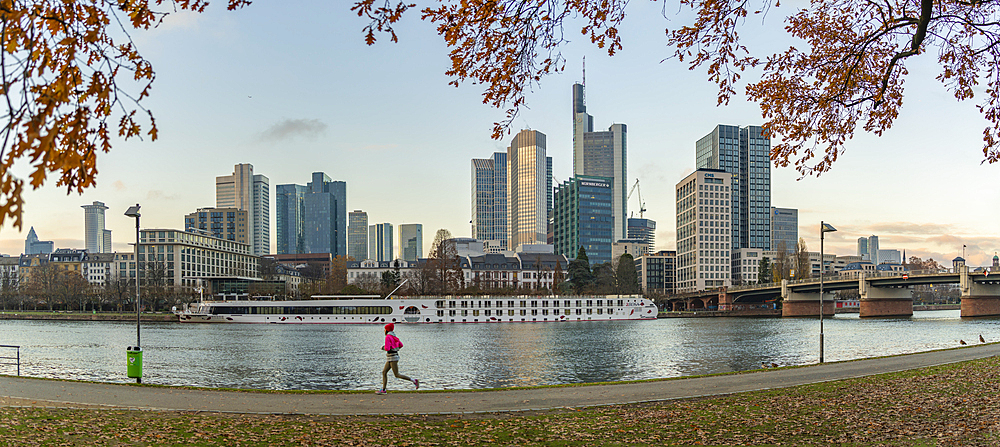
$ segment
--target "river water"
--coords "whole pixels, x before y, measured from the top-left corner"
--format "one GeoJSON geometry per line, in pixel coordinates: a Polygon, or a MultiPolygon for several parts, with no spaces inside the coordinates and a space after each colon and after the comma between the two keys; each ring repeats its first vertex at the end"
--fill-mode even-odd
{"type": "MultiPolygon", "coordinates": [[[[396,334],[404,341],[399,371],[420,379],[424,389],[471,389],[648,379],[757,369],[762,364],[799,365],[817,363],[819,324],[817,319],[743,318],[686,318],[649,321],[483,324],[397,325],[396,334]]],[[[144,353],[144,383],[170,385],[289,390],[348,390],[377,388],[384,359],[381,325],[282,325],[143,323],[141,330],[144,353]]],[[[125,348],[135,344],[135,323],[113,322],[0,320],[0,345],[21,345],[21,375],[112,382],[131,382],[125,375],[125,348]]],[[[826,362],[924,351],[958,346],[960,338],[974,345],[982,334],[989,341],[1000,340],[1000,319],[960,319],[958,310],[917,312],[909,319],[859,319],[857,314],[841,314],[824,322],[826,362]]],[[[409,383],[390,377],[390,389],[409,389],[409,383]]],[[[13,366],[0,366],[0,373],[15,374],[13,366]]],[[[0,356],[14,355],[11,350],[2,350],[0,356]]]]}

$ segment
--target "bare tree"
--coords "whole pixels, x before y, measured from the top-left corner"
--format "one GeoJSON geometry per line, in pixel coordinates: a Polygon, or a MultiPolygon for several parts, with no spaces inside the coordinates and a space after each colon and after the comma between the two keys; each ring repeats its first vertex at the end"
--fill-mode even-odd
{"type": "Polygon", "coordinates": [[[800,238],[796,247],[795,270],[796,270],[795,279],[805,279],[811,277],[811,269],[809,259],[809,255],[806,244],[803,238],[800,238]]]}

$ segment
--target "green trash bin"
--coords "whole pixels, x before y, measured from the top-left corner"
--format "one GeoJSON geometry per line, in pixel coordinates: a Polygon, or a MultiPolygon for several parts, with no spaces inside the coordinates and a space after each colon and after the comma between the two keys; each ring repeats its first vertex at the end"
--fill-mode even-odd
{"type": "Polygon", "coordinates": [[[134,349],[130,347],[127,351],[127,378],[142,378],[142,352],[140,347],[135,347],[134,349]]]}

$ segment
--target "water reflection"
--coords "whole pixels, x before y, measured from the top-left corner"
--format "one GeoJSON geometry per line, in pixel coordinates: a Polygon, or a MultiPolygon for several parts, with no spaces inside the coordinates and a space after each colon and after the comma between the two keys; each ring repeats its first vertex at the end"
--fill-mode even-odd
{"type": "MultiPolygon", "coordinates": [[[[400,364],[401,372],[419,378],[428,389],[484,388],[644,379],[758,369],[762,362],[792,365],[815,363],[818,358],[818,321],[813,319],[752,319],[716,318],[637,321],[397,326],[397,333],[404,342],[400,364]]],[[[144,383],[264,389],[372,389],[377,388],[384,359],[382,326],[360,325],[186,325],[165,323],[143,325],[144,383]]],[[[135,343],[134,326],[124,322],[89,322],[0,320],[0,344],[22,345],[22,375],[116,382],[126,382],[123,349],[135,343]]],[[[987,319],[961,320],[958,311],[918,312],[910,319],[864,320],[848,313],[825,321],[826,360],[836,361],[958,346],[959,338],[974,344],[980,333],[989,340],[1000,340],[1000,321],[987,319]]],[[[409,389],[409,383],[391,378],[390,389],[409,389]]],[[[0,372],[13,373],[12,368],[0,366],[0,372]]]]}

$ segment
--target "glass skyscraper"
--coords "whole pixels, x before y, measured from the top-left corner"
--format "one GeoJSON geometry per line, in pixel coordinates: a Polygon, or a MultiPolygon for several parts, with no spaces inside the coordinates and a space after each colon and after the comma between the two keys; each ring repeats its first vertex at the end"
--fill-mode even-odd
{"type": "Polygon", "coordinates": [[[553,240],[555,253],[565,255],[569,258],[575,258],[581,245],[586,250],[590,263],[594,265],[611,261],[611,251],[614,233],[613,228],[613,179],[593,176],[575,176],[557,187],[554,194],[553,214],[553,240]]]}
{"type": "Polygon", "coordinates": [[[276,254],[292,254],[305,253],[304,229],[305,215],[305,197],[307,190],[306,186],[292,184],[276,185],[276,213],[275,217],[276,231],[276,254]]]}
{"type": "Polygon", "coordinates": [[[105,211],[108,209],[103,202],[95,201],[90,205],[83,205],[85,212],[85,242],[86,250],[90,253],[104,253],[111,252],[105,249],[111,247],[110,235],[110,231],[105,228],[105,211]]]}
{"type": "Polygon", "coordinates": [[[535,130],[523,130],[514,137],[509,147],[507,156],[508,164],[508,212],[509,242],[508,249],[515,250],[522,244],[545,244],[547,240],[548,206],[549,193],[545,191],[550,183],[548,173],[546,151],[546,135],[535,130]]]}
{"type": "Polygon", "coordinates": [[[573,146],[574,176],[597,176],[611,179],[613,191],[612,198],[614,240],[626,239],[627,177],[627,128],[625,124],[614,124],[606,131],[594,132],[593,117],[586,112],[585,87],[581,84],[573,84],[573,127],[574,131],[573,146]]]}
{"type": "Polygon", "coordinates": [[[507,152],[496,152],[490,159],[472,159],[472,234],[474,238],[485,241],[496,241],[493,245],[500,245],[505,251],[509,247],[507,187],[508,178],[507,171],[507,152]]]}
{"type": "Polygon", "coordinates": [[[798,241],[798,227],[797,209],[771,207],[771,249],[776,251],[781,249],[783,245],[786,252],[794,252],[798,241]]]}
{"type": "Polygon", "coordinates": [[[380,262],[393,260],[393,229],[391,223],[381,223],[369,226],[368,240],[369,244],[369,259],[380,262]]]}
{"type": "Polygon", "coordinates": [[[422,231],[422,224],[401,224],[399,227],[399,241],[400,249],[399,258],[406,261],[415,262],[423,256],[422,231]]]}
{"type": "Polygon", "coordinates": [[[368,241],[367,237],[368,225],[368,217],[367,213],[361,210],[356,210],[349,213],[348,232],[348,256],[358,261],[363,261],[368,259],[368,241]]]}
{"type": "Polygon", "coordinates": [[[324,173],[315,171],[312,175],[312,181],[308,185],[308,192],[305,197],[305,215],[304,232],[306,253],[329,253],[334,257],[347,255],[347,236],[346,225],[347,221],[346,202],[346,182],[340,181],[333,181],[324,173]]]}
{"type": "Polygon", "coordinates": [[[627,218],[627,239],[634,240],[641,240],[645,242],[647,246],[647,253],[654,253],[655,245],[655,236],[656,222],[650,219],[640,218],[627,218]]]}
{"type": "Polygon", "coordinates": [[[732,221],[731,233],[733,250],[744,248],[772,249],[770,210],[771,212],[770,141],[764,134],[761,126],[751,126],[741,127],[729,125],[719,125],[710,133],[696,142],[696,169],[719,169],[731,174],[731,186],[732,192],[730,202],[732,221]]]}

